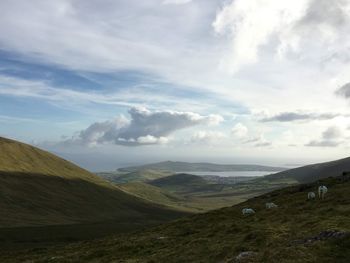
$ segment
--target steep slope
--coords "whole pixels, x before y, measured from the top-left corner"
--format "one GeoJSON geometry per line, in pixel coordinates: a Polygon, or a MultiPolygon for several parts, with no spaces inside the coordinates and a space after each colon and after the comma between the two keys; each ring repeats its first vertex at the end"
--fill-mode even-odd
{"type": "Polygon", "coordinates": [[[125,223],[132,222],[136,224],[174,219],[185,213],[176,211],[149,202],[128,194],[102,179],[79,167],[54,155],[32,146],[7,139],[0,138],[0,227],[11,227],[55,225],[94,222],[110,220],[115,220],[119,223],[125,223]]]}
{"type": "Polygon", "coordinates": [[[12,140],[0,137],[0,171],[5,172],[28,173],[35,174],[50,175],[68,179],[81,179],[92,182],[105,185],[105,182],[87,171],[73,164],[50,153],[29,145],[12,140]]]}
{"type": "Polygon", "coordinates": [[[188,217],[144,231],[120,236],[116,236],[97,241],[80,243],[64,247],[3,254],[0,258],[1,262],[18,262],[34,260],[41,262],[178,262],[265,262],[273,263],[318,262],[324,263],[329,262],[345,263],[349,262],[350,252],[350,177],[325,179],[321,183],[327,185],[329,190],[325,200],[307,200],[307,192],[317,190],[317,183],[289,187],[256,197],[238,205],[188,217]],[[253,215],[243,216],[240,210],[247,207],[252,208],[257,212],[253,215]],[[265,202],[274,202],[279,208],[271,209],[265,208],[265,202]],[[246,260],[238,261],[237,256],[249,251],[246,255],[251,255],[246,260]]]}
{"type": "Polygon", "coordinates": [[[289,179],[294,180],[300,183],[312,182],[319,179],[326,178],[330,176],[337,176],[342,175],[343,172],[350,171],[350,157],[334,161],[328,162],[309,165],[293,169],[288,170],[278,173],[270,175],[264,177],[264,179],[272,181],[277,180],[289,179]]]}
{"type": "Polygon", "coordinates": [[[206,163],[197,163],[179,162],[168,161],[162,162],[152,164],[148,164],[139,166],[135,166],[117,169],[120,171],[125,172],[132,172],[145,169],[154,170],[162,170],[174,172],[185,172],[206,171],[214,172],[231,171],[268,171],[273,172],[285,170],[285,168],[279,167],[274,167],[257,165],[241,164],[229,165],[206,163]]]}

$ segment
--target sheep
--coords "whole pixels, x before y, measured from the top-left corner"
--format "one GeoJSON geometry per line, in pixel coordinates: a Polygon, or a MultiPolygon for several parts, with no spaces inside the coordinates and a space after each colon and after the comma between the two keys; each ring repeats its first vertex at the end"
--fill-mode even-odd
{"type": "Polygon", "coordinates": [[[316,196],[314,192],[309,192],[307,196],[308,197],[308,201],[309,200],[315,199],[316,196]]]}
{"type": "Polygon", "coordinates": [[[255,214],[255,211],[251,208],[243,208],[242,211],[243,216],[244,215],[255,214]]]}
{"type": "Polygon", "coordinates": [[[267,209],[275,208],[279,207],[277,205],[272,202],[268,203],[265,204],[265,205],[267,209]]]}
{"type": "Polygon", "coordinates": [[[326,186],[322,185],[323,186],[319,186],[318,191],[319,198],[323,200],[325,197],[326,192],[327,194],[328,188],[326,186]]]}

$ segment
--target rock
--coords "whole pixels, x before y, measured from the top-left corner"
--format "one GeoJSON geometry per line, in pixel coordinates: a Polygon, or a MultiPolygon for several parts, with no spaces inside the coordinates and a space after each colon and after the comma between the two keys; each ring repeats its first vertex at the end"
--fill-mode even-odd
{"type": "Polygon", "coordinates": [[[245,252],[241,252],[236,258],[235,262],[243,262],[248,259],[257,255],[257,253],[252,251],[243,251],[245,252]]]}
{"type": "Polygon", "coordinates": [[[317,235],[312,237],[304,238],[306,239],[293,240],[291,243],[295,245],[302,244],[309,245],[313,243],[313,242],[325,240],[332,238],[342,238],[348,235],[350,233],[348,232],[333,230],[327,230],[321,232],[317,235]]]}

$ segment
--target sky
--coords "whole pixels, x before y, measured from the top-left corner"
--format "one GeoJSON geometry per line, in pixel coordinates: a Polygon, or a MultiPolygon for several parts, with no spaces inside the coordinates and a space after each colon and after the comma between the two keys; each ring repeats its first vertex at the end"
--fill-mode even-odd
{"type": "Polygon", "coordinates": [[[350,0],[297,0],[291,1],[269,0],[69,0],[1,0],[0,5],[0,135],[32,144],[57,154],[93,171],[112,170],[122,166],[167,160],[192,161],[208,161],[222,163],[253,163],[275,165],[297,165],[348,157],[350,145],[350,0]]]}

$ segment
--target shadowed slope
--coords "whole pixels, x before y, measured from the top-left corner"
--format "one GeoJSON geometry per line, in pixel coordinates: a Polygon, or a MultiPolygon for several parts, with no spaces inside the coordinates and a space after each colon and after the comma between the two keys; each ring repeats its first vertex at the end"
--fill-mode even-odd
{"type": "Polygon", "coordinates": [[[312,182],[319,179],[326,178],[330,176],[338,176],[342,175],[342,173],[346,171],[350,171],[350,157],[334,161],[309,165],[297,168],[292,169],[274,174],[266,176],[263,179],[274,181],[272,180],[291,179],[298,181],[299,183],[303,183],[312,182]]]}
{"type": "Polygon", "coordinates": [[[147,201],[128,194],[111,184],[83,169],[50,153],[28,145],[11,140],[0,138],[0,227],[37,226],[95,222],[109,220],[116,220],[120,223],[127,222],[132,224],[137,221],[146,224],[150,221],[164,221],[176,218],[185,214],[147,201]]]}

